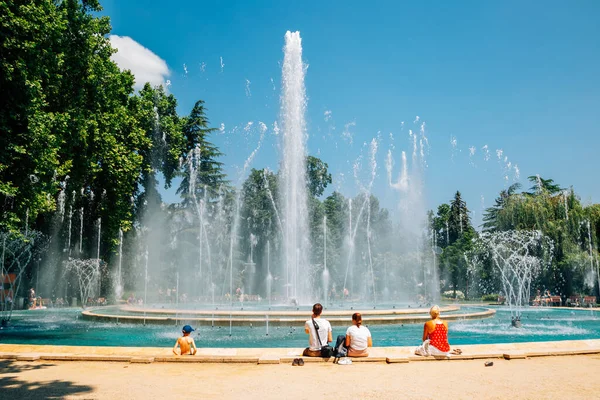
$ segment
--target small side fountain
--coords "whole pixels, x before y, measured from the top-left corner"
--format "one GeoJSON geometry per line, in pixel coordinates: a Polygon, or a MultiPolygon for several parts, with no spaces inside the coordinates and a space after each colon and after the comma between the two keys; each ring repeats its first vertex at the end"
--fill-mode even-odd
{"type": "Polygon", "coordinates": [[[522,327],[521,316],[523,308],[529,304],[531,289],[531,283],[549,263],[553,247],[552,241],[539,231],[508,231],[489,233],[483,233],[477,242],[476,250],[471,257],[471,266],[475,268],[482,263],[485,258],[489,258],[500,275],[504,294],[511,313],[511,325],[516,328],[522,327]]]}
{"type": "Polygon", "coordinates": [[[77,276],[79,285],[80,296],[82,308],[86,308],[88,299],[93,298],[93,294],[98,285],[100,278],[100,259],[68,259],[65,264],[65,271],[73,272],[77,276]]]}
{"type": "Polygon", "coordinates": [[[2,281],[3,287],[0,291],[0,319],[1,327],[6,326],[10,320],[15,306],[15,296],[19,291],[21,280],[27,266],[34,256],[34,250],[36,243],[43,237],[38,231],[30,231],[23,234],[17,234],[9,232],[0,232],[0,277],[2,281]]]}

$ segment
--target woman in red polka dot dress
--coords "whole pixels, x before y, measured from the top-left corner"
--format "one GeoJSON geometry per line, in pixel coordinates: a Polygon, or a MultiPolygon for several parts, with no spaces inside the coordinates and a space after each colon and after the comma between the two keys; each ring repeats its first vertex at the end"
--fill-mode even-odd
{"type": "Polygon", "coordinates": [[[459,348],[451,352],[449,343],[448,342],[448,323],[439,318],[440,310],[438,306],[434,305],[430,310],[430,314],[432,319],[424,324],[423,339],[423,344],[415,350],[415,355],[441,357],[448,357],[452,354],[461,354],[462,352],[459,348]]]}

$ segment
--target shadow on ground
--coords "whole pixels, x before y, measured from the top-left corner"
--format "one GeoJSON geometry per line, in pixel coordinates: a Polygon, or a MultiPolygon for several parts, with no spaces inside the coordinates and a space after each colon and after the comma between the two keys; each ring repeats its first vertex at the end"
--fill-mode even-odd
{"type": "Polygon", "coordinates": [[[0,366],[0,398],[7,399],[34,399],[63,398],[71,395],[87,393],[91,393],[94,389],[90,386],[84,385],[78,385],[73,382],[69,381],[56,380],[50,381],[20,380],[18,375],[24,372],[38,370],[53,367],[54,364],[23,363],[10,360],[1,360],[0,366]]]}

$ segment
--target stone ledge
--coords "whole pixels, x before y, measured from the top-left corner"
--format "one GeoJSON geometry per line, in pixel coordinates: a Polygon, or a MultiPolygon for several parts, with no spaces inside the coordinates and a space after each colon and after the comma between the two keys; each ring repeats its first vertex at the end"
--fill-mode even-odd
{"type": "Polygon", "coordinates": [[[20,354],[22,355],[18,355],[16,359],[18,361],[36,361],[40,359],[40,355],[38,354],[20,354]]]}
{"type": "Polygon", "coordinates": [[[154,362],[169,362],[192,363],[224,363],[224,357],[200,356],[166,356],[160,357],[154,357],[154,362]]]}
{"type": "Polygon", "coordinates": [[[256,357],[234,356],[230,356],[228,357],[224,357],[223,360],[224,363],[249,363],[258,364],[259,358],[260,357],[256,357]]]}
{"type": "Polygon", "coordinates": [[[282,362],[281,361],[280,357],[276,356],[263,356],[258,359],[258,364],[279,364],[282,362]]]}
{"type": "Polygon", "coordinates": [[[387,356],[386,361],[388,364],[397,363],[409,363],[409,358],[407,357],[398,357],[394,356],[392,357],[388,357],[387,356]]]}
{"type": "Polygon", "coordinates": [[[384,357],[374,357],[370,356],[368,357],[350,357],[353,363],[376,362],[386,362],[388,358],[384,357]]]}
{"type": "Polygon", "coordinates": [[[106,361],[125,362],[129,362],[132,357],[130,356],[103,355],[102,355],[72,355],[68,356],[64,356],[63,360],[70,361],[106,361]]]}
{"type": "Polygon", "coordinates": [[[519,359],[525,359],[527,358],[527,354],[523,352],[512,352],[510,353],[504,353],[503,356],[506,360],[519,359]]]}
{"type": "Polygon", "coordinates": [[[245,356],[177,356],[161,356],[153,357],[154,362],[169,362],[192,363],[240,363],[259,364],[259,357],[245,356]]]}
{"type": "Polygon", "coordinates": [[[146,364],[153,363],[154,361],[154,357],[134,357],[129,361],[132,363],[142,363],[146,364]]]}
{"type": "Polygon", "coordinates": [[[577,355],[596,354],[600,354],[600,349],[583,349],[579,350],[553,350],[537,352],[526,352],[527,357],[534,357],[555,356],[562,356],[577,355]]]}
{"type": "Polygon", "coordinates": [[[333,357],[329,358],[313,357],[301,357],[303,356],[297,357],[286,356],[280,358],[280,363],[284,364],[288,363],[291,364],[295,358],[302,358],[305,363],[326,363],[331,362],[333,361],[333,357]]]}
{"type": "Polygon", "coordinates": [[[11,359],[16,360],[18,356],[17,354],[7,353],[3,353],[5,354],[0,354],[0,359],[11,359]]]}
{"type": "Polygon", "coordinates": [[[50,354],[44,354],[40,355],[40,359],[43,360],[54,360],[58,361],[62,360],[69,361],[75,361],[71,359],[74,357],[73,354],[54,354],[48,353],[50,354]]]}
{"type": "Polygon", "coordinates": [[[501,358],[503,357],[503,353],[499,353],[479,354],[464,354],[464,353],[460,355],[453,355],[449,358],[452,360],[473,360],[480,359],[501,358]]]}
{"type": "Polygon", "coordinates": [[[409,356],[408,358],[410,362],[422,362],[441,361],[445,361],[451,359],[449,358],[437,359],[431,356],[409,356]]]}

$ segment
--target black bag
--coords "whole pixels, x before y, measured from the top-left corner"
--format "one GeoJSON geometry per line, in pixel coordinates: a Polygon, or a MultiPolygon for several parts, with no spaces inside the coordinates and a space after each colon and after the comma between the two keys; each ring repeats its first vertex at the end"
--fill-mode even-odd
{"type": "Polygon", "coordinates": [[[333,356],[333,353],[334,351],[332,346],[326,345],[321,348],[321,357],[324,358],[329,358],[333,356]]]}
{"type": "MultiPolygon", "coordinates": [[[[330,345],[326,345],[321,347],[321,357],[324,358],[329,358],[333,356],[333,351],[334,353],[333,347],[329,346],[330,345]]],[[[319,331],[319,326],[314,319],[315,318],[311,318],[314,326],[317,337],[319,343],[322,343],[320,338],[319,331]]]]}

